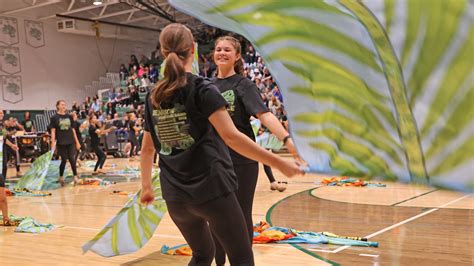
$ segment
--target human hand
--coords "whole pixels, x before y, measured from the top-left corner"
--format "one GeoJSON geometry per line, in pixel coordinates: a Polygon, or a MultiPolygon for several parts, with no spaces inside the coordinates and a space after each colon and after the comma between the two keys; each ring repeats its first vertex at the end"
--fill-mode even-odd
{"type": "Polygon", "coordinates": [[[140,201],[142,204],[147,205],[148,205],[154,202],[155,198],[154,192],[152,188],[150,187],[143,187],[142,190],[140,201]]]}
{"type": "Polygon", "coordinates": [[[281,171],[283,174],[289,178],[293,177],[296,175],[303,175],[304,173],[299,164],[295,162],[286,161],[286,160],[280,158],[280,162],[277,167],[277,169],[281,171]]]}

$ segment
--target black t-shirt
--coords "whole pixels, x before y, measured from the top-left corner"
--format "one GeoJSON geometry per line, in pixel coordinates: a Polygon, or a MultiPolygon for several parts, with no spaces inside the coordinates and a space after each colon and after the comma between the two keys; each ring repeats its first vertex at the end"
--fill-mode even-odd
{"type": "Polygon", "coordinates": [[[215,86],[203,78],[187,73],[187,86],[177,90],[170,100],[159,109],[153,107],[148,96],[145,107],[145,130],[150,132],[155,147],[159,154],[160,178],[164,200],[185,202],[197,204],[208,201],[235,191],[238,187],[237,179],[232,164],[227,147],[208,120],[210,115],[227,104],[215,86]]]}
{"type": "Polygon", "coordinates": [[[89,134],[91,141],[91,147],[96,148],[94,147],[99,147],[100,142],[100,138],[98,134],[96,132],[97,128],[95,126],[91,125],[89,127],[89,134]]]}
{"type": "MultiPolygon", "coordinates": [[[[214,82],[219,89],[222,95],[229,104],[227,109],[237,129],[241,132],[246,135],[254,141],[256,140],[250,122],[250,117],[263,112],[268,112],[268,109],[265,105],[260,96],[258,89],[254,83],[240,75],[236,74],[232,76],[224,79],[214,78],[214,82]]],[[[252,163],[256,162],[250,159],[249,159],[230,149],[230,153],[234,165],[238,165],[252,163]]]]}
{"type": "Polygon", "coordinates": [[[76,136],[79,136],[81,134],[80,129],[80,123],[77,121],[73,121],[72,124],[72,126],[76,134],[76,136]]]}
{"type": "Polygon", "coordinates": [[[26,121],[22,121],[21,125],[22,123],[23,126],[26,132],[32,132],[33,124],[34,123],[30,120],[24,120],[26,121]]]}
{"type": "Polygon", "coordinates": [[[74,144],[73,122],[72,116],[68,114],[63,115],[57,114],[56,114],[51,117],[50,122],[50,126],[49,126],[52,130],[52,128],[56,129],[56,134],[57,144],[60,145],[67,145],[74,144]]]}
{"type": "Polygon", "coordinates": [[[18,126],[14,125],[15,126],[11,126],[5,127],[6,137],[10,142],[15,143],[14,135],[21,129],[18,126]]]}
{"type": "Polygon", "coordinates": [[[129,135],[129,139],[132,140],[137,138],[135,129],[134,128],[136,124],[136,122],[134,121],[128,121],[129,135]]]}

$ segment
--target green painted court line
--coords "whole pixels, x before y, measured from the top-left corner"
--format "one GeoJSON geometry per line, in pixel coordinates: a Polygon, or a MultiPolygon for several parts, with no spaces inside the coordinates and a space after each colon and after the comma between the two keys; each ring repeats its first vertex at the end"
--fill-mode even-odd
{"type": "MultiPolygon", "coordinates": [[[[268,223],[272,226],[273,226],[273,224],[271,220],[271,214],[276,206],[290,198],[296,195],[304,193],[308,193],[311,194],[311,191],[318,188],[318,187],[314,188],[313,188],[299,192],[295,194],[288,196],[280,200],[274,204],[270,207],[266,214],[266,219],[268,223]]],[[[334,266],[339,266],[340,264],[320,256],[304,248],[297,244],[290,244],[290,245],[303,252],[317,259],[321,260],[330,264],[334,266]]]]}

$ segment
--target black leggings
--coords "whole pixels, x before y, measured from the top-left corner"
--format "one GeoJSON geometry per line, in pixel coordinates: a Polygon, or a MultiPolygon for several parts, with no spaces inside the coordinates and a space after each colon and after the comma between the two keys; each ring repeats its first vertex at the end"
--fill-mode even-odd
{"type": "Polygon", "coordinates": [[[188,265],[211,265],[213,259],[215,254],[215,247],[213,237],[214,235],[224,247],[229,257],[231,265],[254,265],[253,254],[249,239],[246,233],[246,227],[243,215],[235,194],[232,193],[204,203],[195,205],[179,202],[166,202],[170,216],[181,232],[187,242],[193,251],[193,256],[188,265]]]}
{"type": "Polygon", "coordinates": [[[93,150],[97,156],[98,157],[97,162],[95,166],[94,171],[97,171],[98,167],[101,170],[106,160],[106,155],[102,150],[100,147],[92,147],[93,150]]]}
{"type": "Polygon", "coordinates": [[[21,171],[20,170],[20,163],[17,156],[17,152],[11,148],[11,147],[7,145],[6,148],[6,150],[4,150],[4,153],[6,153],[6,159],[9,160],[12,156],[15,162],[15,167],[17,172],[21,171]]]}
{"type": "MultiPolygon", "coordinates": [[[[238,165],[234,165],[234,170],[236,174],[238,179],[239,187],[235,193],[239,204],[242,210],[247,228],[247,233],[249,244],[252,245],[253,237],[253,229],[252,212],[253,200],[257,182],[258,174],[258,163],[255,163],[250,164],[238,165]]],[[[217,265],[225,265],[226,251],[216,239],[217,238],[213,230],[213,235],[216,246],[216,254],[215,256],[217,265]]]]}
{"type": "MultiPolygon", "coordinates": [[[[5,187],[6,176],[7,172],[7,161],[6,150],[6,145],[3,146],[2,164],[2,171],[0,175],[0,187],[5,187]]],[[[0,145],[4,145],[2,144],[0,143],[0,145]]]]}
{"type": "Polygon", "coordinates": [[[131,147],[129,157],[131,157],[136,154],[136,153],[135,149],[138,144],[138,142],[136,138],[135,136],[135,138],[131,137],[130,139],[131,147]]]}
{"type": "Polygon", "coordinates": [[[57,145],[57,151],[61,158],[60,171],[60,177],[63,177],[66,164],[67,161],[69,160],[71,167],[74,176],[77,176],[76,161],[76,149],[74,144],[71,144],[67,145],[57,145]]]}
{"type": "Polygon", "coordinates": [[[263,165],[264,170],[270,183],[272,183],[276,181],[273,175],[271,167],[266,165],[263,165]]]}
{"type": "Polygon", "coordinates": [[[80,158],[84,158],[82,157],[86,152],[86,147],[83,141],[79,140],[81,146],[81,150],[76,152],[76,154],[75,159],[77,163],[77,160],[80,158]]]}

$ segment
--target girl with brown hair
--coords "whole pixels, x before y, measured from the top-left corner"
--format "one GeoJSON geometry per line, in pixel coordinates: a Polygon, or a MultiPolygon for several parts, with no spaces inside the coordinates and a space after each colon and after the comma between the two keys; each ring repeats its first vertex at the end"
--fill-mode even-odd
{"type": "Polygon", "coordinates": [[[263,162],[277,168],[289,177],[302,173],[297,165],[286,161],[266,151],[237,130],[225,109],[227,103],[212,83],[200,77],[191,74],[194,50],[192,32],[182,24],[169,24],[160,34],[161,51],[166,60],[164,76],[147,98],[145,110],[145,132],[143,140],[141,165],[142,185],[141,203],[152,203],[154,199],[151,177],[153,158],[155,150],[160,153],[159,160],[161,188],[170,216],[181,232],[193,251],[193,257],[188,265],[211,265],[215,252],[215,246],[211,232],[212,231],[224,248],[232,265],[254,265],[253,256],[244,216],[235,195],[237,188],[237,180],[232,165],[227,146],[246,156],[263,162]]]}
{"type": "Polygon", "coordinates": [[[73,128],[73,117],[67,113],[66,103],[62,100],[58,100],[56,104],[57,113],[50,118],[50,123],[49,127],[51,130],[51,146],[53,150],[57,147],[57,151],[61,158],[59,182],[61,186],[65,186],[64,174],[66,163],[68,160],[74,175],[74,183],[78,183],[79,179],[77,172],[75,153],[80,150],[81,146],[75,131],[73,128]]]}
{"type": "MultiPolygon", "coordinates": [[[[277,138],[283,141],[289,151],[298,159],[298,156],[293,143],[288,133],[283,127],[279,121],[268,109],[263,102],[258,89],[254,83],[240,74],[243,73],[243,66],[240,41],[230,36],[224,36],[217,39],[215,43],[214,60],[218,68],[217,77],[213,80],[228,103],[227,109],[236,128],[245,135],[248,141],[256,141],[250,121],[251,116],[258,118],[277,138]]],[[[258,162],[251,157],[239,154],[232,146],[230,152],[239,187],[235,193],[244,215],[247,226],[247,233],[251,245],[253,236],[252,208],[254,195],[256,187],[258,174],[258,162]]],[[[224,265],[225,261],[225,250],[216,240],[216,261],[217,265],[224,265]]]]}

